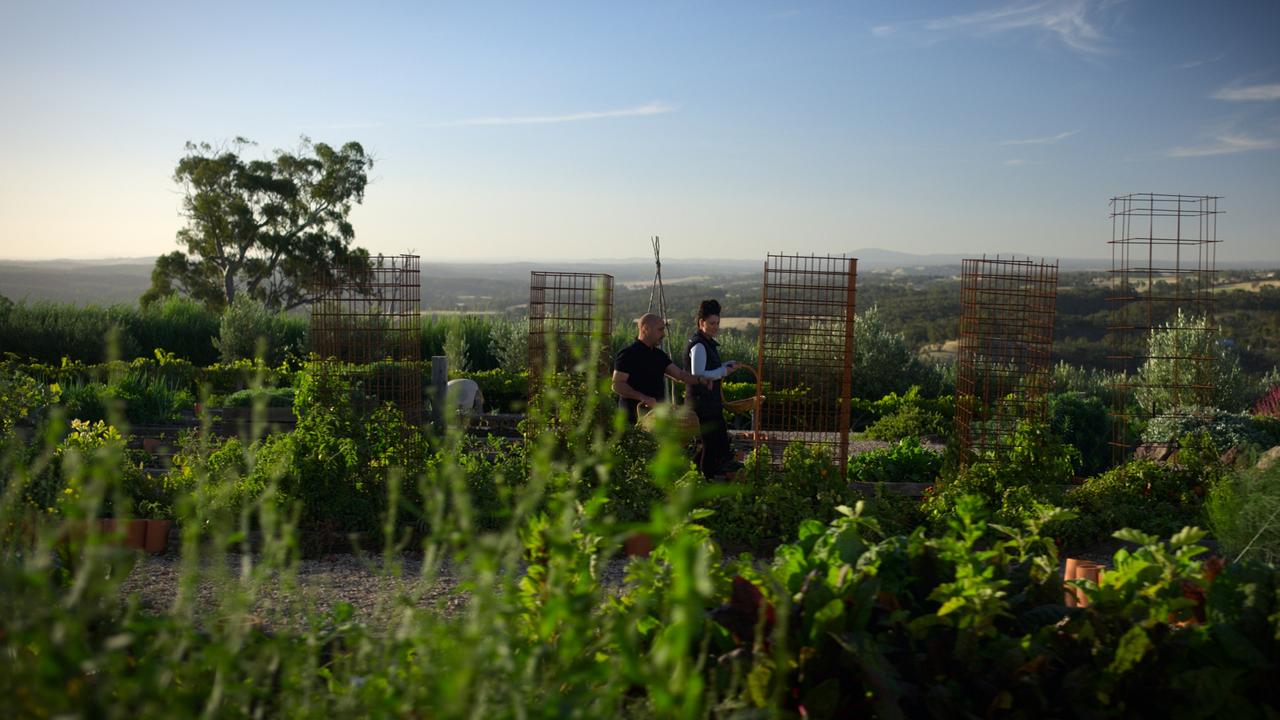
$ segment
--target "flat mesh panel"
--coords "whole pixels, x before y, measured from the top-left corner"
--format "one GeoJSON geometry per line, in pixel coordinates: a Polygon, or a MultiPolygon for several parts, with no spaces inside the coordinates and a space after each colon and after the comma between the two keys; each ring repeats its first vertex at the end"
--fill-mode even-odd
{"type": "Polygon", "coordinates": [[[1044,421],[1046,416],[1058,276],[1057,262],[984,258],[962,260],[960,338],[957,359],[957,397],[955,427],[962,462],[968,462],[979,453],[1002,453],[1010,447],[1019,421],[1044,421]]]}
{"type": "Polygon", "coordinates": [[[353,400],[367,410],[386,402],[393,402],[411,423],[420,423],[422,410],[421,351],[421,285],[419,256],[410,255],[390,256],[378,255],[369,259],[368,265],[355,264],[316,280],[317,300],[312,304],[309,335],[312,352],[319,358],[321,371],[341,373],[350,380],[359,392],[353,400]]]}
{"type": "Polygon", "coordinates": [[[770,254],[765,265],[761,308],[759,346],[760,377],[766,398],[759,411],[760,439],[774,447],[795,440],[826,446],[844,473],[848,453],[856,280],[856,258],[770,254]]]}
{"type": "Polygon", "coordinates": [[[599,370],[602,374],[608,372],[611,360],[609,356],[610,338],[613,320],[613,277],[608,274],[536,271],[531,273],[529,315],[529,359],[531,392],[536,392],[538,382],[547,370],[546,364],[551,356],[555,356],[557,367],[550,369],[555,373],[568,369],[576,351],[584,351],[594,333],[600,336],[602,349],[599,370]]]}

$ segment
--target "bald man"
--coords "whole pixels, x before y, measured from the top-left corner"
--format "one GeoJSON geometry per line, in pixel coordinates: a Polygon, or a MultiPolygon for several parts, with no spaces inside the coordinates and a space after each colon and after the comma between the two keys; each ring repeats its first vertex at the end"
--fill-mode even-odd
{"type": "Polygon", "coordinates": [[[665,398],[664,374],[679,382],[709,385],[714,381],[697,377],[679,368],[659,346],[665,335],[666,327],[664,319],[652,313],[647,313],[637,320],[638,336],[636,341],[618,353],[612,378],[612,391],[619,396],[619,405],[627,414],[628,422],[636,422],[639,407],[652,408],[665,398]]]}

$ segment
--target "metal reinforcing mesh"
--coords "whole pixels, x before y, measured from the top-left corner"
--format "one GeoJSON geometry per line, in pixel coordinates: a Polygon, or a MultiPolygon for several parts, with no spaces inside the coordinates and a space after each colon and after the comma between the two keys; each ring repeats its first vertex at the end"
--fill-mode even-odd
{"type": "Polygon", "coordinates": [[[765,262],[761,309],[759,343],[760,382],[767,387],[759,415],[762,440],[773,445],[795,441],[826,446],[844,474],[848,455],[856,290],[856,258],[770,254],[765,262]]]}
{"type": "Polygon", "coordinates": [[[1134,419],[1175,418],[1193,413],[1197,407],[1213,405],[1214,390],[1213,364],[1217,330],[1214,320],[1213,288],[1216,278],[1218,197],[1149,193],[1112,197],[1111,286],[1112,319],[1109,329],[1112,365],[1116,372],[1113,388],[1113,445],[1116,462],[1122,461],[1137,441],[1128,434],[1134,419]],[[1149,371],[1142,370],[1152,360],[1149,371]]]}
{"type": "Polygon", "coordinates": [[[585,353],[594,334],[598,334],[601,342],[600,373],[606,373],[610,365],[610,338],[613,320],[613,277],[607,273],[531,272],[529,315],[529,359],[531,392],[536,392],[537,383],[548,369],[546,365],[554,346],[556,365],[551,371],[558,372],[570,366],[576,356],[585,353]]]}
{"type": "Polygon", "coordinates": [[[1010,447],[1020,421],[1044,421],[1047,414],[1047,394],[1050,382],[1052,340],[1057,298],[1058,265],[1028,260],[989,258],[962,260],[960,337],[957,359],[957,400],[954,424],[962,463],[967,463],[978,454],[989,452],[1000,454],[1010,447]]]}
{"type": "Polygon", "coordinates": [[[358,266],[321,278],[317,283],[317,300],[312,304],[309,335],[312,352],[319,357],[321,372],[337,372],[350,380],[358,394],[354,400],[366,411],[388,401],[400,408],[408,422],[416,424],[421,420],[422,404],[421,345],[421,286],[419,257],[412,255],[388,256],[370,257],[368,267],[358,266]]]}

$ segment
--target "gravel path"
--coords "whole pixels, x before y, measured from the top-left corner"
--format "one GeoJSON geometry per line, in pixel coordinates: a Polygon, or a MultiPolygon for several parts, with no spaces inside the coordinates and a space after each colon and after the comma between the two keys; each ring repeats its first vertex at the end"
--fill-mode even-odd
{"type": "MultiPolygon", "coordinates": [[[[383,572],[381,558],[339,554],[313,560],[300,560],[297,565],[297,585],[308,604],[321,613],[328,613],[340,603],[349,603],[354,609],[354,619],[367,623],[389,620],[399,598],[411,598],[420,593],[415,604],[419,608],[435,610],[449,617],[458,615],[468,602],[468,594],[458,588],[459,578],[448,565],[442,565],[431,582],[419,588],[422,560],[405,555],[394,560],[399,564],[398,575],[383,572]]],[[[129,575],[122,583],[122,594],[127,597],[136,593],[144,610],[159,612],[172,606],[178,590],[182,568],[177,553],[158,556],[141,555],[129,575]]],[[[267,629],[283,625],[300,626],[304,619],[293,615],[292,605],[282,589],[267,583],[251,611],[255,625],[267,629]]],[[[197,617],[206,615],[216,608],[219,585],[211,578],[204,578],[198,587],[196,594],[197,617]]],[[[601,580],[606,587],[622,587],[628,557],[613,557],[601,570],[601,580]]],[[[243,559],[240,554],[227,554],[228,575],[235,575],[243,559]]]]}

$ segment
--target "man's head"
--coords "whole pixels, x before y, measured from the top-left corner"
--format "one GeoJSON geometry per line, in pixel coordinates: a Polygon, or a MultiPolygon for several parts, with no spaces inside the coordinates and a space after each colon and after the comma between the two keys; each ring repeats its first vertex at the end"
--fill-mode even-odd
{"type": "Polygon", "coordinates": [[[646,313],[637,320],[638,332],[638,339],[650,347],[655,347],[660,344],[665,336],[666,324],[664,318],[652,313],[646,313]]]}

